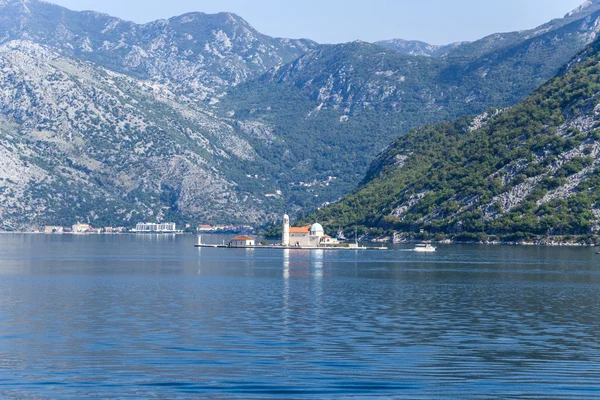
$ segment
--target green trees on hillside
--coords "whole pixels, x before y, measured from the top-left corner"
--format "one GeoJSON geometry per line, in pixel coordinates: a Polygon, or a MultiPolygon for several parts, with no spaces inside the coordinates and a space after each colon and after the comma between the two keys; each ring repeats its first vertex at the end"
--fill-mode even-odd
{"type": "Polygon", "coordinates": [[[594,152],[600,136],[595,111],[600,90],[599,41],[579,57],[579,61],[539,89],[522,103],[489,119],[483,127],[473,130],[470,119],[464,118],[457,121],[422,127],[400,138],[374,162],[362,186],[339,203],[321,211],[316,218],[334,225],[358,225],[392,231],[417,232],[423,228],[432,234],[518,237],[525,238],[531,235],[589,234],[597,221],[592,211],[600,203],[600,168],[594,152]]]}
{"type": "MultiPolygon", "coordinates": [[[[262,77],[234,88],[221,100],[220,109],[226,112],[234,111],[236,119],[243,121],[260,121],[272,129],[274,142],[251,136],[247,138],[261,157],[259,174],[275,177],[286,194],[285,201],[311,209],[325,202],[333,202],[352,190],[363,177],[374,157],[394,138],[418,127],[481,112],[490,107],[511,105],[523,99],[539,84],[553,75],[581,46],[580,37],[572,32],[582,27],[573,25],[561,33],[560,40],[551,32],[509,47],[496,49],[493,53],[482,56],[440,58],[412,57],[371,44],[359,42],[322,47],[292,63],[262,77]],[[292,183],[326,179],[334,175],[337,180],[325,188],[313,187],[308,193],[292,183]]],[[[526,137],[534,136],[549,116],[540,107],[533,107],[514,119],[515,125],[530,119],[530,113],[540,123],[530,126],[526,137]]],[[[589,87],[581,84],[572,96],[585,96],[589,87]]],[[[480,151],[479,144],[469,144],[471,154],[480,151]]],[[[419,148],[427,155],[428,142],[424,141],[419,148]]],[[[459,151],[457,147],[447,147],[448,151],[459,151]]]]}

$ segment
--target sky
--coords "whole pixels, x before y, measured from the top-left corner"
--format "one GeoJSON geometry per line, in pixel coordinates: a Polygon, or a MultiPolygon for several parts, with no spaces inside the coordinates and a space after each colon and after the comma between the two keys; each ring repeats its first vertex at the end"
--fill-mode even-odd
{"type": "Polygon", "coordinates": [[[195,11],[214,13],[224,11],[236,13],[245,19],[260,32],[270,36],[290,38],[308,38],[321,43],[337,43],[361,40],[369,42],[395,38],[424,41],[433,44],[446,44],[458,41],[472,41],[494,33],[534,28],[552,19],[561,17],[586,0],[293,0],[75,0],[48,0],[74,10],[91,10],[103,12],[127,20],[142,23],[195,11]]]}

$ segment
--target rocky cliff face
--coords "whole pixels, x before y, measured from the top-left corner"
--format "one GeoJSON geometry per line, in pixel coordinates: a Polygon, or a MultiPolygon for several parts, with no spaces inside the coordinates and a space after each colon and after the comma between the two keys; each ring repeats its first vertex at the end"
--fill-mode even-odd
{"type": "Polygon", "coordinates": [[[419,41],[412,41],[400,39],[393,39],[389,40],[374,42],[379,46],[398,51],[404,54],[414,56],[440,57],[445,55],[454,49],[461,46],[468,44],[468,42],[459,42],[446,45],[433,45],[419,41]]]}
{"type": "Polygon", "coordinates": [[[207,114],[188,100],[171,92],[167,86],[126,76],[89,63],[64,57],[49,48],[28,41],[18,40],[0,44],[0,116],[0,150],[3,155],[0,165],[1,219],[5,229],[40,224],[69,223],[74,220],[121,224],[147,218],[178,217],[257,221],[265,217],[265,201],[239,190],[228,174],[235,170],[235,159],[240,165],[257,158],[247,141],[235,134],[232,127],[207,114]],[[223,163],[231,165],[221,169],[223,163]]]}
{"type": "Polygon", "coordinates": [[[226,13],[212,15],[193,13],[166,20],[140,25],[94,12],[75,12],[38,0],[2,0],[0,4],[0,150],[4,156],[0,165],[1,219],[0,229],[19,229],[46,224],[70,224],[78,220],[98,224],[130,224],[142,219],[236,222],[256,222],[265,220],[274,207],[281,210],[280,199],[264,196],[276,192],[274,179],[254,178],[264,164],[245,137],[253,134],[233,129],[237,122],[215,117],[214,105],[227,89],[296,58],[317,45],[311,41],[272,38],[259,33],[240,17],[226,13]]]}
{"type": "Polygon", "coordinates": [[[306,40],[275,39],[261,34],[236,14],[224,13],[212,15],[200,13],[193,13],[141,25],[125,21],[96,12],[76,12],[39,0],[5,0],[0,5],[0,43],[18,39],[23,39],[51,47],[64,55],[92,62],[100,66],[141,79],[150,79],[169,85],[176,91],[193,95],[196,99],[209,100],[229,87],[261,74],[274,67],[293,60],[308,50],[315,47],[316,43],[306,40]]]}

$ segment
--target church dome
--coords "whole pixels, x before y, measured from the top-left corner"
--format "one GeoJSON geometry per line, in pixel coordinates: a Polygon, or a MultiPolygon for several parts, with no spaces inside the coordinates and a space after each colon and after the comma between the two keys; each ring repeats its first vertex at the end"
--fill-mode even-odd
{"type": "Polygon", "coordinates": [[[310,229],[310,231],[311,233],[324,232],[323,226],[318,223],[314,223],[310,229]]]}

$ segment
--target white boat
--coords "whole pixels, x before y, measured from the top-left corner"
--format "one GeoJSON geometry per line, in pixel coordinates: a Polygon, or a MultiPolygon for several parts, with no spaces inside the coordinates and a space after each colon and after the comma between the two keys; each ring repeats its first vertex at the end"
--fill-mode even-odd
{"type": "Polygon", "coordinates": [[[417,244],[414,250],[416,252],[434,252],[436,251],[436,247],[434,247],[430,244],[422,243],[424,244],[417,244]]]}

